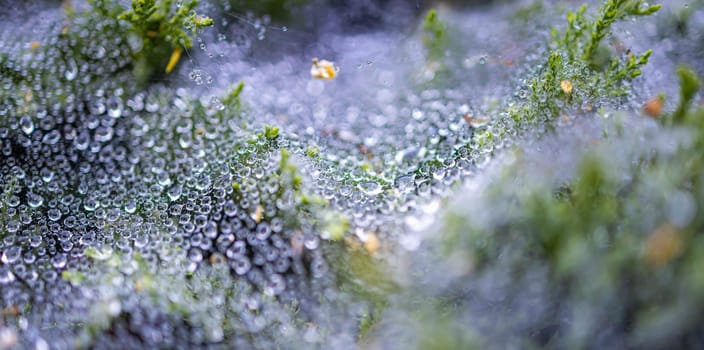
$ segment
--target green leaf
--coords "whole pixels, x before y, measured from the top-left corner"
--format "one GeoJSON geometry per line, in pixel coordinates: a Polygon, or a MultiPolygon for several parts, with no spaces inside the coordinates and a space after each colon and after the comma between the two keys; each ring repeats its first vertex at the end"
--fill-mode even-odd
{"type": "Polygon", "coordinates": [[[677,69],[677,72],[681,83],[680,94],[680,101],[678,107],[673,115],[673,121],[676,123],[680,123],[683,121],[689,107],[695,95],[701,87],[701,81],[696,73],[690,68],[681,64],[677,69]]]}

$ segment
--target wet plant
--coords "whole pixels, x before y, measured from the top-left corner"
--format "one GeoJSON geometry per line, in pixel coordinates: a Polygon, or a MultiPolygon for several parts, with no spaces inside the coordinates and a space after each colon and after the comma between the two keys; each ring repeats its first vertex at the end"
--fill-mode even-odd
{"type": "Polygon", "coordinates": [[[167,74],[171,72],[179,62],[182,51],[193,48],[193,38],[203,27],[213,26],[213,19],[198,14],[193,10],[198,4],[198,0],[191,0],[177,5],[171,0],[132,0],[130,8],[119,14],[117,18],[130,24],[129,29],[141,42],[135,54],[135,77],[142,83],[161,75],[161,71],[167,74]]]}
{"type": "Polygon", "coordinates": [[[555,48],[550,53],[542,72],[530,82],[530,98],[527,106],[512,116],[519,121],[549,120],[558,116],[563,111],[597,103],[600,99],[624,96],[627,92],[625,83],[641,75],[641,67],[647,64],[652,51],[649,50],[640,55],[629,53],[612,52],[603,42],[604,38],[611,33],[613,24],[628,18],[648,16],[658,11],[662,5],[649,5],[642,1],[614,0],[605,2],[600,8],[596,18],[592,20],[588,19],[586,3],[576,11],[567,13],[567,25],[562,35],[558,29],[552,30],[552,44],[555,48]]]}
{"type": "MultiPolygon", "coordinates": [[[[512,334],[505,341],[498,338],[508,335],[501,330],[494,332],[478,326],[478,341],[526,346],[567,347],[616,346],[662,346],[667,343],[698,347],[702,342],[697,334],[702,318],[685,310],[700,308],[702,301],[701,277],[691,269],[701,261],[701,232],[702,218],[697,209],[703,201],[699,167],[701,160],[702,109],[687,108],[699,85],[697,76],[688,68],[680,67],[681,97],[676,111],[661,119],[663,125],[672,125],[656,132],[672,137],[686,127],[689,141],[678,144],[675,152],[657,151],[652,154],[633,148],[619,161],[605,157],[603,151],[620,145],[619,140],[582,153],[574,176],[568,183],[548,188],[540,186],[521,188],[521,180],[510,169],[481,193],[498,205],[503,205],[502,214],[486,221],[463,216],[466,209],[454,208],[445,219],[442,246],[447,257],[459,256],[467,274],[447,284],[445,294],[451,297],[467,288],[481,294],[481,287],[473,288],[469,285],[499,279],[508,274],[514,283],[490,287],[505,297],[496,308],[495,322],[503,322],[511,305],[523,304],[523,309],[510,311],[518,315],[532,313],[530,320],[517,316],[508,328],[526,330],[512,334]],[[540,301],[541,307],[536,308],[521,302],[525,298],[540,301]],[[555,313],[564,315],[564,321],[555,320],[549,316],[555,313]],[[531,296],[517,293],[517,289],[531,289],[531,296]]],[[[489,295],[470,301],[466,311],[451,315],[467,322],[481,324],[482,315],[471,312],[493,302],[489,295]]]]}

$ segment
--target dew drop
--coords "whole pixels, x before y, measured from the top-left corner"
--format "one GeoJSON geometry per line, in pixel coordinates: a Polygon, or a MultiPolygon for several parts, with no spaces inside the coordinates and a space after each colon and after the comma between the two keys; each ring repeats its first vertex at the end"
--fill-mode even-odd
{"type": "Polygon", "coordinates": [[[27,115],[24,115],[20,120],[20,125],[21,129],[24,133],[28,135],[32,133],[35,129],[34,124],[31,117],[27,115]]]}
{"type": "Polygon", "coordinates": [[[14,275],[7,266],[1,266],[0,269],[0,285],[3,285],[8,284],[12,282],[16,279],[14,275]]]}
{"type": "Polygon", "coordinates": [[[64,75],[67,80],[70,81],[74,80],[76,77],[78,72],[78,68],[75,61],[71,60],[66,68],[65,74],[64,75]]]}
{"type": "Polygon", "coordinates": [[[122,114],[123,108],[122,101],[118,98],[116,97],[112,97],[107,101],[106,105],[107,109],[107,113],[110,117],[115,118],[119,118],[122,114]]]}
{"type": "Polygon", "coordinates": [[[370,196],[379,195],[382,191],[382,186],[378,183],[374,181],[366,181],[358,184],[358,189],[364,193],[370,196]]]}
{"type": "Polygon", "coordinates": [[[16,246],[10,248],[3,252],[2,256],[0,256],[0,261],[1,261],[5,264],[13,264],[18,261],[21,255],[21,248],[16,246]]]}
{"type": "Polygon", "coordinates": [[[137,208],[137,204],[135,200],[133,199],[129,199],[131,200],[128,200],[124,207],[125,211],[130,214],[135,212],[137,208]]]}
{"type": "Polygon", "coordinates": [[[58,269],[61,269],[65,267],[67,263],[67,256],[64,254],[57,254],[59,255],[55,255],[52,259],[51,258],[53,266],[58,269]]]}
{"type": "Polygon", "coordinates": [[[175,201],[179,199],[181,197],[182,191],[181,187],[177,185],[170,188],[167,192],[167,194],[171,201],[175,201]]]}

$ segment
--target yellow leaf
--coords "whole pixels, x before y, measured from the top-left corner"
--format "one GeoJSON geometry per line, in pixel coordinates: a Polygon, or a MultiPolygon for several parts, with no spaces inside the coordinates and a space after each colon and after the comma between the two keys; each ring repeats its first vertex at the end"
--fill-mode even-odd
{"type": "Polygon", "coordinates": [[[168,74],[174,69],[178,62],[182,51],[181,47],[176,47],[173,51],[170,58],[167,66],[164,73],[168,74]]]}

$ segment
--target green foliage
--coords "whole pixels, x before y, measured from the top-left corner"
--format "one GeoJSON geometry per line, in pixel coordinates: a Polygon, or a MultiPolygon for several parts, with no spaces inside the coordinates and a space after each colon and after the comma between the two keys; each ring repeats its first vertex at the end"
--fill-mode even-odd
{"type": "MultiPolygon", "coordinates": [[[[290,162],[290,154],[288,150],[282,148],[281,152],[281,156],[280,165],[278,170],[278,174],[280,178],[287,180],[289,186],[291,186],[295,190],[299,190],[303,179],[297,168],[294,164],[290,162]]],[[[278,135],[278,127],[277,130],[278,135]]]]}
{"type": "Polygon", "coordinates": [[[253,138],[235,146],[234,152],[236,156],[232,166],[237,167],[256,162],[274,160],[278,153],[279,158],[277,167],[259,179],[247,178],[235,179],[232,185],[234,199],[239,202],[243,199],[243,187],[246,186],[251,190],[254,183],[267,184],[276,184],[277,191],[273,193],[275,200],[266,202],[257,198],[248,210],[255,210],[256,221],[273,219],[265,214],[264,209],[270,207],[272,202],[280,200],[291,204],[285,209],[279,210],[277,216],[283,220],[284,226],[293,229],[299,229],[304,225],[314,225],[318,223],[324,225],[322,217],[323,209],[328,206],[328,201],[310,192],[304,184],[304,179],[303,175],[292,158],[291,150],[279,147],[284,141],[278,127],[265,125],[264,130],[255,134],[253,138]]]}
{"type": "Polygon", "coordinates": [[[574,84],[575,79],[565,68],[565,61],[560,53],[555,51],[551,53],[548,59],[547,66],[542,76],[535,77],[530,85],[531,93],[531,108],[526,110],[525,118],[530,121],[535,119],[542,113],[548,116],[554,116],[558,115],[561,109],[559,104],[572,97],[564,93],[560,88],[560,81],[569,81],[574,84]]]}
{"type": "MultiPolygon", "coordinates": [[[[704,207],[704,177],[700,174],[704,163],[704,110],[689,110],[688,106],[697,90],[699,79],[691,70],[680,66],[679,72],[682,83],[681,116],[674,119],[678,126],[664,126],[660,132],[667,134],[688,130],[695,142],[679,144],[677,151],[654,155],[643,152],[636,162],[625,162],[616,167],[600,154],[589,152],[582,160],[573,180],[551,192],[540,186],[517,189],[510,184],[522,175],[512,175],[491,185],[485,206],[502,209],[505,214],[490,223],[471,224],[472,218],[459,212],[449,216],[444,226],[446,254],[461,252],[469,256],[467,264],[473,268],[472,274],[482,280],[491,279],[492,274],[509,275],[516,285],[499,292],[509,296],[508,305],[521,299],[522,288],[519,281],[536,271],[546,271],[546,287],[542,307],[566,313],[571,320],[569,324],[556,325],[552,319],[535,317],[528,327],[535,331],[511,336],[526,337],[519,344],[546,345],[536,333],[550,328],[556,330],[549,343],[552,348],[591,348],[598,344],[597,335],[616,330],[614,341],[634,347],[664,347],[670,344],[689,344],[699,336],[699,326],[704,320],[700,314],[688,311],[704,308],[704,277],[693,268],[704,261],[704,216],[699,208],[704,207]],[[692,201],[691,206],[672,203],[673,193],[692,201]],[[681,211],[693,210],[688,219],[679,221],[681,211]]],[[[507,174],[518,174],[517,168],[507,169],[507,174]]]]}
{"type": "Polygon", "coordinates": [[[631,17],[648,16],[658,11],[662,5],[648,5],[642,0],[609,0],[601,7],[596,19],[590,21],[586,14],[587,8],[586,4],[582,6],[575,12],[568,12],[567,17],[567,26],[561,39],[557,29],[553,29],[552,36],[557,49],[564,52],[570,62],[581,59],[581,61],[586,62],[595,70],[604,69],[604,63],[611,61],[607,71],[627,68],[632,71],[636,62],[639,67],[647,63],[647,53],[635,58],[629,57],[629,62],[633,59],[634,63],[628,64],[623,68],[619,63],[617,56],[609,60],[610,54],[609,49],[604,47],[603,40],[606,36],[611,34],[613,24],[631,17]]]}
{"type": "Polygon", "coordinates": [[[244,88],[244,81],[240,81],[235,87],[231,89],[223,99],[222,102],[226,108],[230,109],[236,113],[240,112],[242,107],[241,98],[241,94],[244,88]]]}
{"type": "MultiPolygon", "coordinates": [[[[587,60],[591,60],[597,49],[601,45],[602,41],[607,35],[611,33],[611,26],[617,21],[623,20],[631,16],[647,16],[656,12],[661,8],[661,4],[653,5],[649,5],[643,0],[609,0],[601,7],[599,18],[587,27],[591,29],[589,39],[582,55],[582,59],[587,60]]],[[[582,23],[578,23],[579,25],[584,24],[582,19],[582,23]]],[[[574,16],[579,18],[579,15],[574,16]]],[[[581,34],[584,31],[580,30],[581,34]]],[[[584,11],[582,9],[582,16],[584,11]]]]}
{"type": "Polygon", "coordinates": [[[679,123],[682,122],[691,103],[695,95],[701,86],[701,81],[695,72],[685,66],[679,66],[677,71],[681,84],[679,105],[674,113],[672,118],[675,123],[679,123]]]}
{"type": "Polygon", "coordinates": [[[107,248],[99,249],[95,247],[89,247],[84,252],[85,256],[95,261],[102,261],[110,259],[113,255],[113,252],[111,248],[107,248]]]}
{"type": "Polygon", "coordinates": [[[442,59],[445,55],[445,51],[448,45],[447,31],[446,26],[439,18],[435,9],[430,9],[425,15],[423,23],[423,42],[426,48],[429,59],[436,61],[442,59]]]}
{"type": "Polygon", "coordinates": [[[317,157],[320,151],[320,148],[316,146],[312,145],[307,147],[305,152],[307,156],[313,158],[317,157]]]}
{"type": "Polygon", "coordinates": [[[132,0],[130,9],[125,10],[116,17],[119,19],[125,21],[129,24],[129,30],[137,36],[142,42],[141,48],[135,55],[135,76],[142,85],[163,72],[169,73],[178,62],[181,50],[191,48],[193,44],[193,37],[204,27],[210,26],[214,23],[211,18],[198,15],[194,10],[199,0],[191,0],[176,6],[173,0],[132,0]]]}
{"type": "Polygon", "coordinates": [[[389,298],[392,294],[399,292],[399,287],[391,278],[389,266],[382,260],[376,259],[365,249],[357,246],[351,246],[343,240],[331,241],[323,247],[326,257],[331,263],[331,268],[335,273],[339,291],[350,293],[356,299],[363,300],[370,303],[370,310],[364,314],[360,315],[360,337],[364,338],[376,323],[381,312],[388,306],[389,298]]]}
{"type": "Polygon", "coordinates": [[[61,274],[62,279],[74,285],[79,285],[83,283],[86,279],[86,277],[82,272],[73,270],[64,270],[61,274]]]}
{"type": "Polygon", "coordinates": [[[531,94],[523,115],[516,115],[518,121],[549,120],[559,115],[560,111],[596,101],[598,99],[625,95],[627,91],[624,83],[641,75],[641,68],[647,64],[652,51],[648,50],[640,55],[628,54],[624,57],[614,54],[603,45],[603,39],[612,32],[612,24],[634,16],[648,16],[660,10],[660,5],[647,5],[641,0],[609,0],[601,8],[596,18],[592,20],[587,18],[587,6],[583,5],[575,12],[567,13],[567,26],[561,36],[557,29],[552,29],[552,39],[555,50],[551,52],[542,74],[533,79],[529,86],[531,94]]]}
{"type": "MultiPolygon", "coordinates": [[[[98,15],[104,18],[117,18],[123,12],[123,8],[118,4],[114,1],[108,0],[89,0],[89,4],[91,5],[91,9],[90,14],[94,15],[98,15]]],[[[74,8],[71,6],[65,6],[64,9],[68,18],[70,18],[76,15],[74,8]]]]}
{"type": "Polygon", "coordinates": [[[345,233],[349,230],[350,226],[349,219],[345,216],[339,213],[335,212],[326,212],[322,219],[323,223],[323,227],[322,231],[325,237],[326,238],[333,241],[338,241],[344,238],[345,233]]]}
{"type": "Polygon", "coordinates": [[[157,46],[162,43],[168,43],[173,48],[181,46],[189,49],[193,46],[192,38],[201,28],[213,25],[213,20],[208,17],[199,16],[193,11],[199,0],[191,0],[184,3],[174,9],[173,0],[132,0],[131,8],[120,14],[118,18],[131,24],[131,29],[141,37],[147,50],[153,45],[157,46]]]}
{"type": "Polygon", "coordinates": [[[471,350],[484,348],[477,343],[476,335],[461,326],[450,317],[437,314],[436,310],[423,310],[418,312],[417,316],[424,325],[419,331],[419,341],[418,348],[426,350],[441,350],[458,349],[471,350]]]}
{"type": "Polygon", "coordinates": [[[631,17],[651,15],[660,9],[662,5],[648,5],[642,0],[609,0],[602,6],[596,19],[592,21],[586,18],[587,5],[583,5],[575,12],[568,12],[567,17],[567,24],[564,35],[560,38],[557,30],[553,29],[553,39],[558,48],[567,52],[569,59],[580,58],[598,67],[598,61],[597,57],[604,50],[608,50],[603,47],[603,39],[611,33],[613,24],[631,17]]]}
{"type": "Polygon", "coordinates": [[[274,140],[279,137],[280,128],[267,125],[266,124],[264,131],[264,136],[269,140],[274,140]]]}
{"type": "MultiPolygon", "coordinates": [[[[632,281],[643,287],[650,287],[641,279],[650,271],[642,266],[642,255],[633,219],[621,224],[628,204],[639,200],[631,188],[611,176],[599,159],[595,157],[584,161],[575,182],[566,186],[555,195],[536,191],[525,197],[518,196],[520,217],[507,216],[505,225],[490,233],[473,231],[474,257],[478,269],[487,269],[503,251],[522,256],[515,261],[535,263],[540,268],[547,266],[559,300],[577,300],[590,291],[581,288],[580,280],[596,281],[598,292],[630,299],[627,294],[619,294],[619,288],[627,289],[632,281]],[[611,245],[599,244],[605,236],[611,245]],[[488,242],[480,247],[478,242],[488,242]]],[[[300,228],[302,220],[328,233],[331,240],[326,257],[333,261],[341,292],[350,291],[362,299],[371,301],[373,308],[360,321],[360,332],[363,337],[374,325],[387,302],[388,295],[398,290],[382,263],[366,251],[343,246],[345,235],[350,230],[350,220],[340,213],[321,209],[327,206],[327,201],[305,192],[304,177],[296,165],[293,153],[284,147],[286,135],[277,127],[266,125],[263,131],[233,147],[233,167],[245,166],[280,155],[279,167],[255,180],[245,175],[232,184],[236,196],[241,194],[246,182],[258,184],[266,182],[278,185],[277,199],[290,194],[294,199],[293,208],[281,214],[288,218],[287,227],[300,228]]],[[[604,94],[615,95],[622,93],[620,83],[638,76],[650,53],[624,58],[612,58],[606,66],[597,63],[604,48],[600,43],[613,23],[628,15],[646,15],[658,10],[655,5],[641,10],[641,1],[611,1],[604,7],[601,19],[593,23],[585,19],[586,7],[567,17],[570,25],[557,49],[551,53],[540,76],[531,82],[529,103],[511,107],[507,113],[517,120],[557,116],[562,110],[604,94]]],[[[84,253],[100,269],[98,285],[109,285],[116,276],[126,281],[124,293],[137,295],[141,302],[158,304],[157,311],[174,314],[195,325],[210,324],[193,319],[194,315],[211,316],[191,304],[216,308],[208,302],[219,298],[222,287],[234,285],[227,269],[223,277],[205,281],[199,273],[184,273],[186,262],[174,258],[178,265],[163,260],[156,271],[151,271],[139,255],[124,257],[107,250],[90,247],[84,253]],[[135,272],[125,273],[117,269],[117,265],[128,268],[135,266],[135,272]],[[171,265],[178,266],[175,273],[159,273],[171,265]],[[166,295],[161,287],[165,285],[177,286],[166,295]],[[193,291],[199,285],[201,294],[193,291]]],[[[148,79],[163,67],[168,55],[181,47],[192,47],[192,37],[202,27],[213,24],[211,20],[192,13],[196,0],[181,6],[174,12],[171,1],[134,0],[129,11],[119,11],[108,1],[92,0],[98,14],[124,20],[143,43],[136,65],[139,79],[148,79]]],[[[474,344],[468,336],[458,336],[449,318],[427,316],[436,321],[421,338],[423,348],[466,348],[474,344]]],[[[682,182],[701,191],[702,180],[697,177],[704,164],[700,145],[696,152],[689,150],[676,161],[646,168],[652,172],[679,168],[682,182]],[[681,159],[689,159],[685,167],[681,159]],[[674,162],[678,167],[665,166],[674,162]]],[[[681,254],[686,263],[680,263],[674,254],[663,266],[673,261],[688,277],[682,290],[704,292],[704,280],[696,269],[702,262],[704,241],[693,239],[694,244],[681,254]]],[[[432,10],[426,16],[423,26],[425,43],[430,59],[441,59],[447,47],[446,27],[432,10]]],[[[677,121],[700,124],[702,119],[687,111],[699,85],[699,80],[692,72],[683,68],[680,72],[683,87],[680,106],[673,118],[677,121]]],[[[485,149],[504,137],[504,128],[485,128],[474,138],[480,148],[485,149]]],[[[227,111],[240,112],[243,83],[239,83],[222,99],[227,111]]],[[[361,166],[365,172],[353,181],[373,180],[390,189],[389,180],[371,174],[373,166],[367,163],[361,166]]],[[[421,165],[426,168],[417,175],[430,178],[435,170],[446,167],[438,158],[421,165]]],[[[322,164],[326,161],[317,145],[298,150],[322,164]]],[[[73,284],[81,284],[86,278],[81,272],[72,270],[61,273],[63,278],[73,284]]],[[[465,235],[462,218],[456,218],[459,223],[451,232],[453,239],[465,235]]],[[[110,333],[109,322],[119,322],[118,315],[101,311],[109,317],[100,329],[110,333]]],[[[640,300],[633,302],[629,299],[624,308],[645,313],[658,311],[638,309],[640,300]]],[[[675,236],[684,240],[702,227],[694,226],[675,236]]],[[[658,319],[657,315],[628,314],[629,319],[658,319]]],[[[99,309],[116,296],[106,296],[94,309],[99,309]]],[[[6,186],[1,198],[6,202],[13,189],[6,186]]],[[[512,266],[514,275],[522,274],[524,266],[512,266]]],[[[238,296],[232,287],[226,292],[229,297],[238,296]]],[[[1,73],[13,73],[0,63],[1,73]]],[[[642,185],[634,175],[635,189],[642,185]]],[[[105,318],[90,317],[97,324],[105,318]]],[[[242,329],[229,329],[233,335],[242,329]]],[[[624,321],[624,327],[632,327],[631,323],[624,321]]],[[[6,204],[1,215],[4,222],[6,204]]],[[[202,108],[193,114],[204,114],[202,108]]],[[[324,165],[340,165],[331,161],[324,165]]],[[[237,322],[236,317],[227,322],[237,322]]]]}

